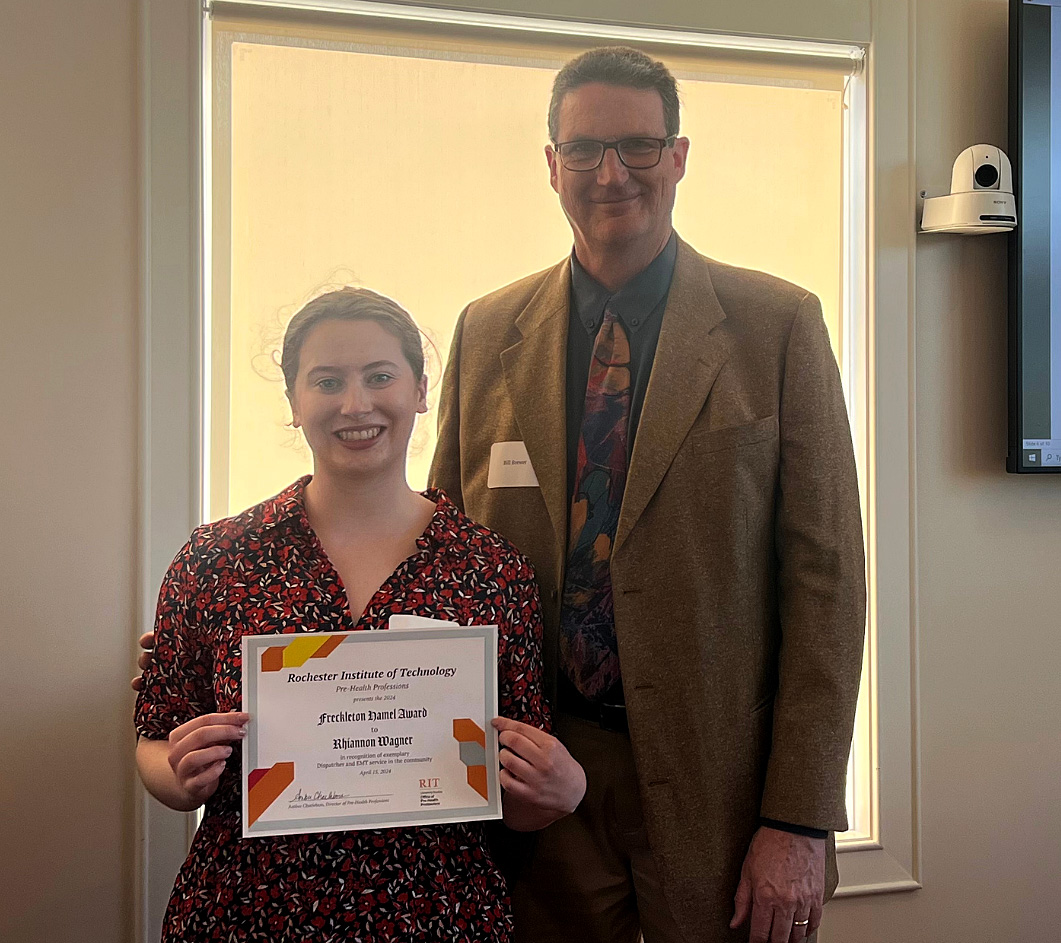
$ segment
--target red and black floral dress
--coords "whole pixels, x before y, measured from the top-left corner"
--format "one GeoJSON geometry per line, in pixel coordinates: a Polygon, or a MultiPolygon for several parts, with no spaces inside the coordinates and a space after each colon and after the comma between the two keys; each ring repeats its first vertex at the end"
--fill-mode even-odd
{"type": "MultiPolygon", "coordinates": [[[[501,536],[470,521],[441,491],[426,492],[438,506],[413,555],[400,565],[372,599],[356,627],[352,622],[344,589],[306,517],[303,498],[307,477],[241,515],[197,528],[166,573],[158,601],[154,657],[137,702],[135,722],[140,736],[163,740],[175,727],[203,713],[241,709],[241,636],[253,634],[386,629],[391,614],[406,613],[469,624],[499,625],[499,704],[501,714],[545,729],[550,725],[541,690],[541,618],[538,592],[530,564],[501,536]]],[[[404,941],[509,941],[513,929],[506,884],[484,843],[482,823],[241,839],[239,750],[230,757],[175,884],[164,922],[163,941],[177,943],[204,941],[404,941]]]]}

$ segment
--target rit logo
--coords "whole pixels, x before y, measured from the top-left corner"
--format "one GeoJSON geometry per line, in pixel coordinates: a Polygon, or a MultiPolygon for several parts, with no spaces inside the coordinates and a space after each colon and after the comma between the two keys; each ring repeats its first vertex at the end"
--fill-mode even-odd
{"type": "Polygon", "coordinates": [[[419,779],[420,789],[437,788],[439,784],[439,778],[430,778],[428,779],[419,779]]]}

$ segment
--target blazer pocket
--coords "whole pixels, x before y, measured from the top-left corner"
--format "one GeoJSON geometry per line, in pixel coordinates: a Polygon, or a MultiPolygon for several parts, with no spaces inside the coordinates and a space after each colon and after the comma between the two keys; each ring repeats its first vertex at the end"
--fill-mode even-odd
{"type": "Polygon", "coordinates": [[[693,432],[690,439],[691,445],[697,453],[704,454],[748,445],[776,438],[779,430],[777,415],[772,415],[749,423],[739,425],[693,432]]]}

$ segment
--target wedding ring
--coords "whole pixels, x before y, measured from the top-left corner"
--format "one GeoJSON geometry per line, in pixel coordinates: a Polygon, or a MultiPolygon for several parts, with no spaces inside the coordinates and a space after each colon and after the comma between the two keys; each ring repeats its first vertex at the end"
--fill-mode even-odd
{"type": "Polygon", "coordinates": [[[809,923],[809,919],[805,920],[799,921],[794,921],[794,926],[807,926],[809,923]]]}

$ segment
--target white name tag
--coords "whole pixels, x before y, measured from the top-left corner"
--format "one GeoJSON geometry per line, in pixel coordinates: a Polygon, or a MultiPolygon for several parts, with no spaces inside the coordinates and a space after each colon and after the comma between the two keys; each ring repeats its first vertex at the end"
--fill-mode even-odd
{"type": "Polygon", "coordinates": [[[538,487],[539,483],[530,461],[525,444],[521,441],[493,443],[491,450],[488,483],[488,488],[521,487],[538,487]]]}

